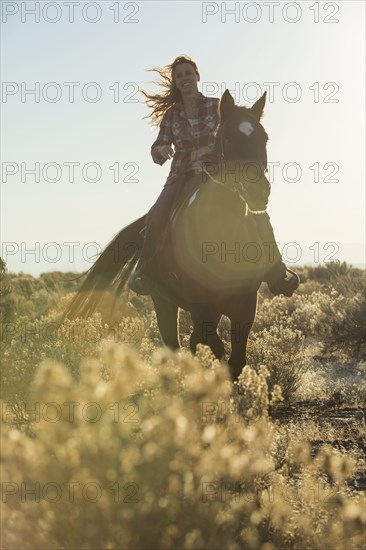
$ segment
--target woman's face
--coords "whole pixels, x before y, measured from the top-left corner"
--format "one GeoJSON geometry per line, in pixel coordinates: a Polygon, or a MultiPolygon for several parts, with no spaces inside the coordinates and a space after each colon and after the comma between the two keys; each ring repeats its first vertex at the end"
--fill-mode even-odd
{"type": "Polygon", "coordinates": [[[199,80],[199,78],[194,68],[191,64],[187,63],[179,63],[173,72],[173,76],[174,82],[179,91],[184,95],[189,94],[198,90],[197,84],[199,80]]]}

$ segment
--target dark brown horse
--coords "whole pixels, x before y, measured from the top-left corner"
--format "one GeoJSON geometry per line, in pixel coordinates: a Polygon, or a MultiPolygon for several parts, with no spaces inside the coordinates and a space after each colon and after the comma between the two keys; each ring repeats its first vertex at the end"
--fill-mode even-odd
{"type": "MultiPolygon", "coordinates": [[[[268,267],[263,242],[258,231],[260,214],[266,210],[270,187],[264,173],[267,161],[266,150],[267,135],[260,122],[265,103],[266,93],[250,108],[236,106],[230,93],[226,91],[221,98],[220,107],[221,120],[216,139],[215,161],[206,165],[203,171],[184,184],[178,206],[175,210],[156,257],[154,271],[155,286],[151,294],[163,343],[174,349],[179,349],[177,320],[179,307],[190,312],[194,328],[190,338],[190,348],[194,353],[199,342],[208,345],[218,359],[224,358],[224,345],[217,332],[218,323],[224,313],[231,321],[231,354],[228,361],[232,380],[237,379],[246,361],[246,349],[248,336],[255,318],[258,288],[268,267]]],[[[91,315],[100,306],[100,297],[106,289],[117,297],[122,294],[142,246],[145,215],[122,230],[111,242],[95,263],[64,317],[72,318],[91,315]]]]}

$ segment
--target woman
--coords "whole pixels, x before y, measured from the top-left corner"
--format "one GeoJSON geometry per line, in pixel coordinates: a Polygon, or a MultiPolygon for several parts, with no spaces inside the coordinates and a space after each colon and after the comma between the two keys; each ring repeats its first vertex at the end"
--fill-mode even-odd
{"type": "Polygon", "coordinates": [[[187,56],[178,56],[172,64],[163,69],[155,69],[163,79],[161,83],[166,89],[166,93],[154,95],[143,92],[147,100],[147,104],[153,109],[151,116],[153,123],[160,124],[160,130],[157,138],[151,148],[151,154],[154,162],[161,165],[171,158],[173,159],[169,175],[162,191],[156,202],[148,214],[146,231],[144,244],[137,264],[129,282],[130,288],[140,294],[148,294],[151,287],[151,280],[148,274],[153,260],[155,249],[155,244],[163,233],[179,187],[185,184],[195,172],[201,170],[202,162],[211,160],[214,147],[216,131],[219,123],[219,99],[206,97],[198,91],[200,76],[196,63],[187,56]],[[172,148],[172,143],[175,147],[175,153],[172,148]]]}
{"type": "MultiPolygon", "coordinates": [[[[170,211],[179,188],[187,182],[195,172],[201,172],[203,162],[212,160],[216,132],[219,122],[219,99],[206,97],[197,89],[200,76],[196,63],[187,56],[178,56],[172,64],[162,69],[155,69],[164,80],[160,83],[167,89],[163,94],[145,94],[147,105],[153,109],[151,116],[153,123],[160,124],[160,130],[157,138],[151,148],[151,154],[154,162],[161,165],[171,158],[173,159],[169,175],[162,192],[148,214],[144,244],[134,271],[129,280],[129,288],[140,294],[150,294],[152,283],[149,273],[154,257],[156,244],[164,233],[170,211]],[[175,151],[170,147],[174,143],[175,151]]],[[[286,268],[276,247],[277,260],[266,278],[270,290],[275,294],[282,293],[290,297],[300,282],[295,274],[286,279],[286,268]]],[[[264,241],[276,241],[268,218],[261,217],[259,232],[264,241]]]]}

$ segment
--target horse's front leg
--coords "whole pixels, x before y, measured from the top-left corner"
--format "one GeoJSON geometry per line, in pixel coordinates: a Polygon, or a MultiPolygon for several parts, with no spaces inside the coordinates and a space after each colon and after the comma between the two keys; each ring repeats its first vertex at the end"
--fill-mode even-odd
{"type": "Polygon", "coordinates": [[[153,301],[156,313],[158,327],[164,344],[174,350],[176,349],[180,349],[178,334],[178,306],[160,294],[155,293],[151,295],[153,301]]]}
{"type": "Polygon", "coordinates": [[[190,348],[192,353],[194,354],[198,343],[204,344],[210,347],[216,358],[221,359],[225,356],[225,347],[217,332],[217,328],[221,317],[221,315],[214,311],[210,307],[204,306],[193,306],[191,309],[191,316],[194,328],[190,338],[190,348]]]}
{"type": "Polygon", "coordinates": [[[246,296],[234,309],[236,310],[227,315],[231,321],[231,354],[228,363],[232,380],[236,381],[246,363],[246,350],[248,337],[255,318],[257,301],[257,293],[255,292],[246,296]]]}

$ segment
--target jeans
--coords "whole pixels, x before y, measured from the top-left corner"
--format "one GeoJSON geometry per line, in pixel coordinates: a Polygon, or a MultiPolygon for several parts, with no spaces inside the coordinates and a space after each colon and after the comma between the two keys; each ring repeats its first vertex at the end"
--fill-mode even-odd
{"type": "Polygon", "coordinates": [[[145,239],[141,251],[139,261],[139,267],[145,267],[147,263],[151,261],[155,255],[158,243],[161,244],[162,237],[165,235],[165,231],[167,226],[170,214],[178,196],[182,191],[182,186],[186,185],[194,174],[194,171],[190,171],[185,174],[184,180],[174,184],[169,185],[165,185],[158,198],[150,210],[147,215],[145,239]]]}

